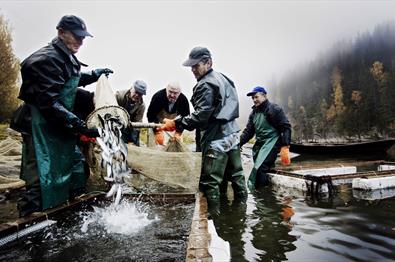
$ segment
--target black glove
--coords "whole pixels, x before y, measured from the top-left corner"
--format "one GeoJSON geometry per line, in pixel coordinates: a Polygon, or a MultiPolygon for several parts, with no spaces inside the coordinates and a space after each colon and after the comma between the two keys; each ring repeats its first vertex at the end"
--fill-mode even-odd
{"type": "Polygon", "coordinates": [[[94,76],[98,78],[97,79],[103,74],[104,74],[108,77],[109,74],[114,72],[112,70],[108,68],[103,68],[105,69],[96,69],[92,71],[94,76]]]}
{"type": "Polygon", "coordinates": [[[100,136],[98,130],[99,129],[93,128],[82,127],[78,132],[79,133],[82,135],[84,135],[91,138],[95,138],[100,136]]]}

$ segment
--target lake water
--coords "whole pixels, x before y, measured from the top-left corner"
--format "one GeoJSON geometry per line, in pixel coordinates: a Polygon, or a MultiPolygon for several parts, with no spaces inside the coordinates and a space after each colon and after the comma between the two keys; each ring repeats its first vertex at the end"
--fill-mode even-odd
{"type": "MultiPolygon", "coordinates": [[[[245,203],[237,203],[229,199],[223,199],[220,204],[220,215],[212,215],[218,235],[230,243],[232,261],[395,261],[395,198],[369,201],[356,198],[351,188],[344,186],[332,197],[323,196],[314,198],[300,192],[282,188],[267,187],[252,192],[245,203]]],[[[57,225],[12,246],[0,249],[0,261],[180,261],[185,261],[187,240],[194,204],[183,204],[151,205],[147,207],[126,206],[124,210],[117,210],[116,220],[112,215],[110,207],[104,210],[99,206],[95,210],[89,209],[84,212],[63,214],[57,225]]],[[[322,166],[352,165],[356,161],[365,161],[382,159],[380,155],[360,158],[339,158],[329,157],[321,158],[305,156],[293,159],[293,167],[322,166]]],[[[15,216],[15,204],[0,203],[0,214],[3,219],[15,216]]],[[[244,156],[243,161],[246,166],[251,165],[251,159],[244,156]]],[[[375,165],[359,168],[360,171],[375,168],[375,165]]],[[[242,154],[250,156],[247,148],[242,154]]]]}
{"type": "MultiPolygon", "coordinates": [[[[213,217],[218,235],[230,243],[232,261],[391,261],[395,261],[395,197],[379,200],[364,200],[354,197],[352,189],[348,186],[342,186],[333,197],[324,196],[318,197],[311,197],[301,192],[284,188],[265,187],[251,192],[246,203],[234,203],[230,200],[223,200],[220,206],[220,215],[213,217]]],[[[351,164],[362,159],[360,158],[346,158],[324,157],[320,158],[305,156],[292,160],[295,166],[328,165],[351,164]]],[[[375,156],[363,157],[363,161],[381,159],[375,156]]],[[[357,171],[368,170],[376,166],[365,166],[357,171]]]]}

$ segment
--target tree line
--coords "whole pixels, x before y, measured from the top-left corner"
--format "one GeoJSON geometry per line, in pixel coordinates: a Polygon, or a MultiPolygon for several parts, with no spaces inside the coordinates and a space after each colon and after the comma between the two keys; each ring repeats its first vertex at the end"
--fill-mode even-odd
{"type": "Polygon", "coordinates": [[[354,40],[337,42],[328,52],[322,54],[309,64],[299,66],[278,82],[278,90],[273,94],[275,101],[284,106],[293,126],[293,138],[297,141],[303,141],[321,139],[337,138],[358,140],[365,139],[377,139],[395,136],[395,20],[377,25],[373,31],[357,35],[354,40]]]}

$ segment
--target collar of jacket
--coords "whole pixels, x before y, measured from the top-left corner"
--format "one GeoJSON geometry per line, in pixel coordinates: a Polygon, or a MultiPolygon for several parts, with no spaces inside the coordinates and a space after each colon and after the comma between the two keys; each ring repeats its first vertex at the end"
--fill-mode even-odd
{"type": "Polygon", "coordinates": [[[213,70],[211,67],[203,76],[196,80],[198,81],[198,82],[207,75],[213,71],[213,70]]]}
{"type": "Polygon", "coordinates": [[[263,112],[265,111],[269,104],[269,100],[267,98],[263,103],[257,106],[253,105],[255,106],[252,106],[252,108],[254,111],[263,112]]]}
{"type": "Polygon", "coordinates": [[[74,54],[73,55],[70,51],[59,37],[55,37],[52,41],[52,44],[58,48],[69,58],[72,63],[78,66],[82,66],[87,67],[88,65],[79,61],[74,54]]]}

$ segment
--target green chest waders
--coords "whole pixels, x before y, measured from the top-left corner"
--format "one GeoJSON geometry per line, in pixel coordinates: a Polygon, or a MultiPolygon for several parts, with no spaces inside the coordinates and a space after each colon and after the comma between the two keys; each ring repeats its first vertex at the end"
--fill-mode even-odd
{"type": "Polygon", "coordinates": [[[253,121],[256,131],[256,142],[253,148],[253,155],[254,165],[249,177],[248,182],[248,186],[250,190],[254,189],[255,185],[257,171],[275,145],[278,139],[279,135],[278,131],[269,123],[263,113],[257,113],[254,117],[253,121]],[[261,144],[261,146],[256,147],[257,144],[261,144]]]}
{"type": "MultiPolygon", "coordinates": [[[[84,172],[81,153],[77,148],[76,144],[77,140],[76,136],[70,133],[64,132],[61,134],[52,131],[48,123],[36,107],[32,105],[32,130],[33,144],[35,151],[39,178],[41,187],[42,205],[42,210],[54,207],[67,201],[69,197],[70,192],[77,188],[81,188],[85,186],[86,178],[84,172]]],[[[65,108],[71,111],[73,109],[77,87],[80,76],[74,76],[67,81],[60,92],[60,96],[59,100],[65,108]]]]}

